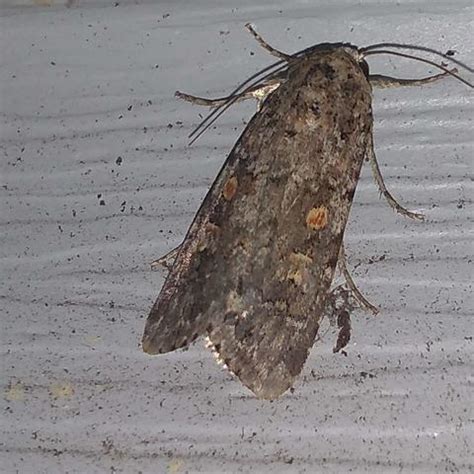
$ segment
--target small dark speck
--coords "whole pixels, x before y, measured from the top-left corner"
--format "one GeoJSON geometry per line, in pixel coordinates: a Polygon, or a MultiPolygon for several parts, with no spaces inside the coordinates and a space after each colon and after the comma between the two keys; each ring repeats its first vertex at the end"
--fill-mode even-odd
{"type": "Polygon", "coordinates": [[[311,105],[311,111],[316,115],[320,115],[320,108],[319,103],[315,102],[311,105]]]}
{"type": "Polygon", "coordinates": [[[132,110],[133,106],[131,105],[127,107],[127,110],[130,111],[132,110]]]}
{"type": "Polygon", "coordinates": [[[256,54],[252,51],[250,51],[250,55],[252,56],[256,54]]]}
{"type": "Polygon", "coordinates": [[[119,167],[122,164],[123,160],[121,156],[118,156],[115,162],[119,167]]]}
{"type": "Polygon", "coordinates": [[[53,61],[51,61],[50,64],[54,66],[57,64],[53,61]]]}
{"type": "Polygon", "coordinates": [[[444,54],[447,56],[454,56],[457,52],[454,50],[449,50],[444,54]]]}
{"type": "Polygon", "coordinates": [[[104,206],[105,206],[105,199],[104,201],[103,199],[99,201],[99,205],[104,206]]]}

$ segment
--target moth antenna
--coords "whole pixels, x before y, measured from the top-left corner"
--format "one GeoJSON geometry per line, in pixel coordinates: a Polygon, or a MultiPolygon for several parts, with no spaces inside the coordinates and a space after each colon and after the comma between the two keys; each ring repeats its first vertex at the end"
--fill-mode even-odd
{"type": "Polygon", "coordinates": [[[369,55],[385,54],[393,55],[407,58],[412,59],[429,64],[437,68],[454,77],[465,84],[474,89],[474,85],[457,74],[449,69],[430,60],[416,56],[398,52],[387,50],[379,49],[381,50],[370,51],[364,54],[364,57],[371,56],[369,55]]]}
{"type": "Polygon", "coordinates": [[[392,48],[409,49],[422,51],[427,52],[443,57],[443,58],[452,62],[465,69],[470,72],[474,72],[474,69],[462,62],[435,49],[423,46],[414,45],[410,44],[398,43],[379,43],[360,48],[359,51],[363,53],[373,50],[389,47],[392,48]]]}
{"type": "Polygon", "coordinates": [[[292,55],[284,53],[276,49],[267,43],[257,31],[256,31],[251,23],[247,23],[245,26],[247,30],[251,33],[259,44],[271,54],[283,60],[288,61],[292,58],[292,55]]]}
{"type": "MultiPolygon", "coordinates": [[[[286,68],[286,61],[282,60],[268,66],[256,73],[251,76],[243,82],[229,94],[230,99],[229,100],[230,102],[234,98],[241,89],[252,81],[258,78],[261,74],[265,73],[275,67],[285,64],[286,68]]],[[[187,138],[191,138],[215,116],[219,113],[220,109],[227,106],[227,104],[217,107],[204,118],[201,122],[190,134],[187,138]]],[[[270,73],[262,78],[257,80],[262,80],[270,76],[275,72],[279,72],[280,68],[278,70],[270,73]]],[[[211,122],[214,123],[215,119],[211,122]]]]}
{"type": "Polygon", "coordinates": [[[249,84],[245,89],[236,94],[235,92],[261,73],[270,68],[266,68],[253,76],[240,85],[237,89],[232,92],[227,103],[217,107],[205,117],[205,118],[193,131],[189,136],[189,138],[193,137],[189,144],[190,146],[209,129],[225,112],[229,108],[242,96],[258,84],[258,82],[263,81],[284,70],[287,66],[286,61],[280,61],[272,66],[283,63],[286,63],[268,74],[259,79],[254,83],[249,84]]]}

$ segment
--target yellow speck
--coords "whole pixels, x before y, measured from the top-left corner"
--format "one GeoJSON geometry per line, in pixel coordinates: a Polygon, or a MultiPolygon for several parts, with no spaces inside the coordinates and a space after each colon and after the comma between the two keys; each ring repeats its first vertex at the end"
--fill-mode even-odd
{"type": "Polygon", "coordinates": [[[58,382],[60,383],[55,383],[50,386],[50,392],[51,396],[55,399],[67,399],[71,398],[74,394],[74,389],[72,385],[68,382],[58,382]]]}
{"type": "Polygon", "coordinates": [[[197,249],[198,252],[204,252],[208,247],[206,242],[204,241],[200,242],[199,243],[197,249]]]}
{"type": "Polygon", "coordinates": [[[180,469],[184,466],[184,462],[182,460],[178,459],[173,459],[175,460],[171,460],[168,465],[168,473],[171,474],[177,474],[182,470],[180,469]]]}
{"type": "Polygon", "coordinates": [[[87,336],[85,339],[87,344],[94,345],[101,340],[101,337],[99,336],[87,336]]]}
{"type": "Polygon", "coordinates": [[[12,384],[6,389],[5,394],[5,398],[10,401],[20,401],[24,400],[25,396],[24,386],[20,383],[15,383],[13,384],[12,384]]]}
{"type": "Polygon", "coordinates": [[[313,261],[310,257],[302,253],[298,252],[292,252],[289,256],[288,260],[290,268],[287,274],[287,279],[291,280],[298,286],[302,284],[308,274],[307,267],[311,265],[313,261]]]}

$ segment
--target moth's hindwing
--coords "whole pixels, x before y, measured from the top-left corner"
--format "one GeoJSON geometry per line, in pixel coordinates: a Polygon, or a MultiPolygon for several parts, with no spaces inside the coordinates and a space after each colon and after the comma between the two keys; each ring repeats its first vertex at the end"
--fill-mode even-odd
{"type": "Polygon", "coordinates": [[[251,120],[229,156],[191,225],[174,265],[148,318],[143,341],[144,351],[151,353],[163,353],[185,346],[201,335],[208,335],[220,357],[235,375],[260,398],[274,399],[288,389],[300,372],[315,338],[335,269],[341,241],[372,129],[370,85],[358,64],[343,49],[309,56],[289,69],[289,79],[268,97],[262,108],[251,120]]]}

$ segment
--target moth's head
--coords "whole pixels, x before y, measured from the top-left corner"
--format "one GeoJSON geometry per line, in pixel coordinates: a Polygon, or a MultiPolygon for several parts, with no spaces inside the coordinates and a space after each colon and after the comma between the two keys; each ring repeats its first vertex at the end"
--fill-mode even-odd
{"type": "Polygon", "coordinates": [[[329,52],[340,50],[342,50],[352,58],[360,67],[364,73],[367,78],[369,75],[369,64],[364,60],[365,56],[358,47],[350,43],[321,43],[310,47],[296,53],[294,55],[295,58],[303,58],[311,54],[329,52]]]}

